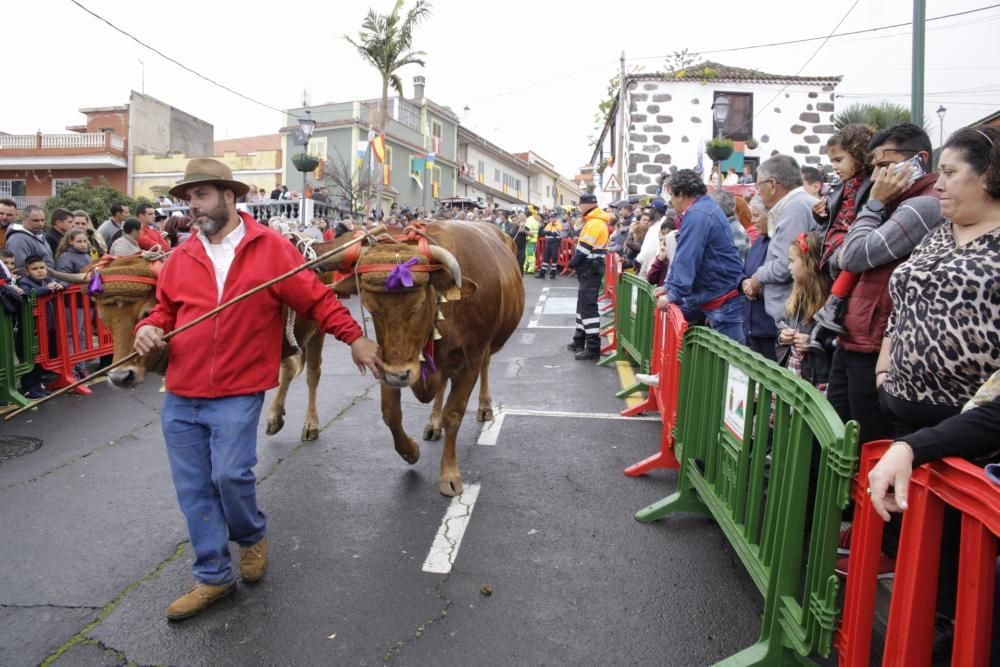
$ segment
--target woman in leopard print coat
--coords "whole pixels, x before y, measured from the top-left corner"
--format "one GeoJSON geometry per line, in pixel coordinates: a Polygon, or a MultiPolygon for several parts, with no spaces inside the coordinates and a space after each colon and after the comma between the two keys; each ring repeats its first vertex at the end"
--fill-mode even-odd
{"type": "Polygon", "coordinates": [[[1000,128],[966,128],[955,133],[944,146],[940,162],[940,177],[934,187],[941,195],[941,210],[949,224],[942,224],[916,247],[909,259],[895,270],[890,282],[893,310],[877,367],[876,381],[880,388],[880,400],[892,422],[896,437],[935,424],[958,413],[976,389],[1000,368],[1000,128]]]}

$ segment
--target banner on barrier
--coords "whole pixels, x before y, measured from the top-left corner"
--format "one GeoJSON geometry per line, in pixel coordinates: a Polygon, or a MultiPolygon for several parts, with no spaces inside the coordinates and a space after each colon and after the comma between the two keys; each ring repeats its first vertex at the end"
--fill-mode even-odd
{"type": "Polygon", "coordinates": [[[738,368],[730,365],[728,369],[724,415],[724,424],[733,435],[742,443],[745,430],[746,406],[748,398],[749,382],[748,376],[738,368]]]}

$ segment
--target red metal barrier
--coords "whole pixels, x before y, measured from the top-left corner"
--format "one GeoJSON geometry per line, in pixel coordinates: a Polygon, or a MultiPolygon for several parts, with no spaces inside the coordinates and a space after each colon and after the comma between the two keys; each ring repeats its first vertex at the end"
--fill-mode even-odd
{"type": "Polygon", "coordinates": [[[674,453],[674,428],[676,424],[680,371],[680,354],[687,323],[680,308],[671,304],[666,312],[658,309],[655,324],[651,373],[659,376],[658,386],[651,389],[645,402],[621,412],[622,416],[630,416],[655,408],[659,410],[662,422],[660,451],[653,455],[624,469],[627,476],[640,476],[652,470],[663,468],[677,469],[680,465],[674,453]]]}
{"type": "Polygon", "coordinates": [[[567,274],[570,270],[568,266],[575,252],[576,242],[574,239],[566,237],[561,239],[557,263],[561,270],[561,274],[567,274]]]}
{"type": "MultiPolygon", "coordinates": [[[[986,479],[983,469],[961,459],[949,458],[915,468],[909,487],[908,508],[904,514],[882,664],[888,666],[930,666],[931,660],[944,507],[951,507],[962,513],[955,623],[951,665],[984,667],[989,663],[998,537],[1000,533],[1000,487],[986,479]]],[[[864,444],[853,492],[855,506],[843,619],[836,641],[842,667],[869,665],[878,569],[884,524],[872,507],[866,493],[868,474],[889,444],[889,440],[864,444]]]]}
{"type": "MultiPolygon", "coordinates": [[[[99,319],[88,295],[81,292],[81,286],[76,285],[38,298],[34,311],[35,327],[39,342],[39,352],[35,362],[56,375],[56,379],[45,383],[48,389],[58,389],[69,385],[76,381],[73,372],[75,364],[113,354],[113,340],[110,332],[99,319]],[[50,337],[49,332],[51,326],[55,334],[50,337]],[[54,312],[48,313],[50,303],[54,312]],[[50,344],[55,342],[55,350],[50,344]]],[[[75,393],[87,395],[93,392],[87,387],[82,385],[74,389],[75,393]]]]}
{"type": "MultiPolygon", "coordinates": [[[[600,314],[605,315],[609,313],[613,316],[616,312],[618,280],[622,270],[621,257],[616,253],[607,253],[605,261],[605,288],[603,294],[598,298],[609,300],[607,306],[600,309],[600,314]]],[[[610,340],[600,351],[602,356],[615,352],[617,348],[617,338],[614,327],[614,320],[613,318],[601,332],[599,336],[606,337],[610,340]]]]}

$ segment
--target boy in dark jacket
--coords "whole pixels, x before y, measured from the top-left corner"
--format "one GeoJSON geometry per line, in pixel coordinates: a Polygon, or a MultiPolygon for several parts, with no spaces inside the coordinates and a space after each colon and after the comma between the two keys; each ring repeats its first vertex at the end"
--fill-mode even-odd
{"type": "MultiPolygon", "coordinates": [[[[38,255],[31,255],[25,258],[23,273],[18,281],[20,287],[25,293],[34,295],[38,298],[63,289],[65,285],[48,277],[48,269],[42,257],[38,255]]],[[[48,395],[42,384],[43,368],[37,364],[33,369],[21,378],[22,392],[30,400],[37,400],[48,395]]],[[[54,349],[55,343],[55,313],[54,304],[50,303],[46,306],[48,329],[45,333],[48,337],[49,349],[54,349]]],[[[43,332],[35,332],[40,336],[43,332]]]]}

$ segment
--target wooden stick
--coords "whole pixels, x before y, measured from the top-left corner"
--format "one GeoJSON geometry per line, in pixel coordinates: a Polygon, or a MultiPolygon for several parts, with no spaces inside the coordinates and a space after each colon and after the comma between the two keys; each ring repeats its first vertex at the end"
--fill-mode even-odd
{"type": "MultiPolygon", "coordinates": [[[[171,338],[214,316],[223,310],[257,293],[302,271],[320,264],[353,245],[366,240],[368,236],[362,235],[345,244],[337,247],[287,272],[245,292],[235,297],[165,335],[162,339],[165,343],[171,338]]],[[[82,384],[107,373],[139,357],[139,352],[133,352],[118,361],[43,398],[28,404],[6,415],[3,420],[9,421],[20,414],[56,397],[66,393],[82,384]]]]}

